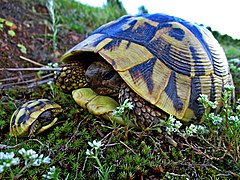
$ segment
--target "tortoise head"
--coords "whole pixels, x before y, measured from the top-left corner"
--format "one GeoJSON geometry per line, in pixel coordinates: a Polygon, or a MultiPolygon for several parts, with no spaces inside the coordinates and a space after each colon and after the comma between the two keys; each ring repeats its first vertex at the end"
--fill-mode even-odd
{"type": "Polygon", "coordinates": [[[110,64],[104,61],[95,61],[97,62],[93,62],[87,69],[85,75],[86,80],[89,85],[97,94],[113,96],[117,96],[119,92],[121,86],[122,80],[118,73],[116,72],[110,64]]]}
{"type": "Polygon", "coordinates": [[[112,66],[103,59],[101,57],[100,61],[98,58],[96,61],[92,61],[91,63],[83,63],[82,61],[74,62],[70,62],[63,67],[54,77],[56,86],[61,90],[66,93],[70,93],[74,90],[79,89],[85,87],[89,87],[93,90],[98,94],[105,95],[114,96],[118,95],[122,80],[118,73],[114,70],[112,66]]]}

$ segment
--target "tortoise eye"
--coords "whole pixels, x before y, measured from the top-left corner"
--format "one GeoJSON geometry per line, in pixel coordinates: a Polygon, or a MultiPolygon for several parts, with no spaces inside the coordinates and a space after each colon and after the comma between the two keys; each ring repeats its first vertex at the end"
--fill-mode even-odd
{"type": "Polygon", "coordinates": [[[104,75],[103,75],[102,79],[105,80],[109,80],[115,75],[115,71],[111,71],[109,72],[104,75]]]}

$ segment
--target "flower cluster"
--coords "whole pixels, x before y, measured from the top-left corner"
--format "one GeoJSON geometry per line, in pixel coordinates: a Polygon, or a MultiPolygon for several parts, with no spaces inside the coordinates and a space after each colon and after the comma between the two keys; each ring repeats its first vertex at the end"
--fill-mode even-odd
{"type": "Polygon", "coordinates": [[[208,131],[206,127],[201,125],[197,125],[191,124],[191,125],[185,128],[186,129],[181,132],[183,136],[187,137],[192,136],[195,134],[199,133],[200,134],[204,134],[208,133],[208,131]]]}
{"type": "Polygon", "coordinates": [[[6,169],[13,165],[18,165],[19,163],[19,159],[17,156],[15,159],[14,155],[15,156],[13,152],[9,152],[3,153],[5,152],[0,152],[0,173],[1,173],[6,169]]]}
{"type": "Polygon", "coordinates": [[[123,114],[125,110],[131,110],[135,107],[134,106],[132,102],[129,102],[129,99],[125,99],[125,101],[120,106],[116,108],[117,109],[113,111],[113,115],[122,115],[123,114]]]}
{"type": "MultiPolygon", "coordinates": [[[[48,156],[44,157],[43,154],[39,155],[33,150],[32,149],[28,150],[26,150],[23,148],[19,150],[18,153],[22,155],[23,159],[25,160],[24,167],[20,170],[18,174],[20,175],[24,170],[32,166],[39,166],[43,163],[44,164],[48,164],[50,163],[50,159],[48,156]]],[[[5,152],[0,152],[0,173],[4,172],[5,170],[10,169],[12,173],[11,166],[12,166],[20,164],[20,160],[19,157],[13,157],[15,156],[14,152],[9,152],[3,153],[5,152]]],[[[11,175],[14,177],[15,177],[13,174],[11,175]]]]}
{"type": "Polygon", "coordinates": [[[46,179],[55,179],[53,178],[58,177],[58,174],[57,174],[55,166],[51,166],[53,167],[50,167],[50,171],[46,174],[43,174],[42,177],[46,179]]]}
{"type": "Polygon", "coordinates": [[[93,148],[91,150],[87,149],[86,151],[86,155],[90,157],[94,156],[94,154],[93,150],[94,148],[96,152],[98,149],[101,149],[99,148],[105,145],[100,142],[102,141],[98,141],[94,140],[93,142],[88,142],[89,146],[93,148]]]}
{"type": "Polygon", "coordinates": [[[167,133],[171,134],[173,132],[178,132],[180,128],[182,125],[182,123],[174,118],[171,114],[170,117],[169,117],[167,122],[166,125],[166,129],[167,133]]]}
{"type": "Polygon", "coordinates": [[[218,126],[222,124],[223,120],[223,119],[219,114],[215,115],[214,113],[210,113],[207,118],[209,119],[207,120],[210,120],[214,125],[218,126]]]}
{"type": "Polygon", "coordinates": [[[18,151],[23,157],[25,161],[25,165],[32,166],[40,166],[43,162],[44,164],[48,164],[50,163],[50,159],[47,155],[47,157],[43,157],[43,154],[39,155],[33,150],[31,149],[26,151],[24,148],[23,148],[18,151]]]}
{"type": "Polygon", "coordinates": [[[201,103],[202,103],[205,109],[209,107],[213,108],[211,109],[216,109],[217,105],[217,104],[216,100],[215,102],[209,101],[208,96],[204,94],[200,94],[200,96],[197,100],[201,103]]]}

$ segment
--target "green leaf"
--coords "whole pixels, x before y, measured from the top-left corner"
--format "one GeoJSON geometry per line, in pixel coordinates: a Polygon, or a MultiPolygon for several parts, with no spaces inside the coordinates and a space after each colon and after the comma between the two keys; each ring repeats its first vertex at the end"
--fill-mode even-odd
{"type": "Polygon", "coordinates": [[[13,22],[7,21],[6,20],[5,24],[10,27],[11,27],[15,24],[13,22]]]}
{"type": "Polygon", "coordinates": [[[6,20],[5,19],[0,18],[0,23],[2,23],[6,20]]]}
{"type": "Polygon", "coordinates": [[[8,36],[9,34],[12,38],[13,37],[17,34],[12,30],[8,30],[8,36]]]}
{"type": "Polygon", "coordinates": [[[26,54],[27,52],[27,51],[26,47],[22,44],[17,44],[17,45],[22,53],[26,54]]]}
{"type": "Polygon", "coordinates": [[[3,24],[0,23],[0,29],[2,32],[4,28],[3,24]]]}

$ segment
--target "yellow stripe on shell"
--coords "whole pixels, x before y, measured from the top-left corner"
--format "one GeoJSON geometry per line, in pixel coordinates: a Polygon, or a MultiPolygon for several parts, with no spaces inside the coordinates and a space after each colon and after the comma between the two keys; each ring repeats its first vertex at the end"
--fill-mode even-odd
{"type": "Polygon", "coordinates": [[[170,53],[169,54],[169,58],[173,58],[175,60],[175,64],[173,66],[177,67],[177,68],[184,65],[189,66],[190,66],[190,76],[195,76],[195,67],[196,65],[205,67],[204,68],[204,70],[205,74],[209,74],[213,73],[213,67],[210,60],[209,59],[207,54],[202,45],[192,32],[190,31],[184,26],[179,23],[173,22],[171,22],[167,23],[173,25],[170,27],[166,27],[159,29],[161,30],[156,31],[155,36],[148,42],[150,43],[153,41],[158,40],[162,44],[159,48],[157,54],[161,54],[164,49],[166,45],[171,45],[170,53]],[[181,42],[168,34],[169,32],[169,28],[178,28],[182,30],[185,34],[182,39],[181,42]],[[199,60],[198,59],[198,64],[195,63],[191,53],[189,49],[192,45],[197,51],[198,56],[199,60]]]}
{"type": "MultiPolygon", "coordinates": [[[[174,99],[171,99],[171,96],[164,91],[162,91],[158,100],[155,105],[169,114],[171,114],[175,116],[179,119],[182,119],[188,107],[188,105],[190,97],[191,85],[191,81],[190,77],[176,73],[176,92],[175,91],[173,88],[172,93],[176,93],[176,95],[178,96],[180,101],[182,105],[182,109],[181,110],[177,110],[174,106],[174,99]]],[[[166,83],[168,84],[169,83],[166,79],[166,83]]],[[[169,77],[168,80],[170,80],[169,77]]]]}
{"type": "Polygon", "coordinates": [[[112,64],[115,70],[119,72],[125,71],[152,58],[153,58],[153,54],[148,51],[145,47],[138,44],[133,43],[125,40],[122,40],[120,44],[117,46],[116,46],[110,51],[107,49],[101,49],[99,52],[99,54],[111,64],[112,64]]]}
{"type": "Polygon", "coordinates": [[[152,26],[156,27],[160,24],[159,23],[143,17],[138,16],[140,17],[135,17],[129,18],[128,24],[127,23],[123,25],[123,26],[122,30],[126,30],[126,24],[129,25],[129,28],[132,28],[132,31],[134,31],[140,27],[145,26],[145,23],[147,23],[151,25],[152,26]],[[132,23],[134,21],[138,21],[133,25],[135,26],[130,25],[129,23],[132,23]]]}

